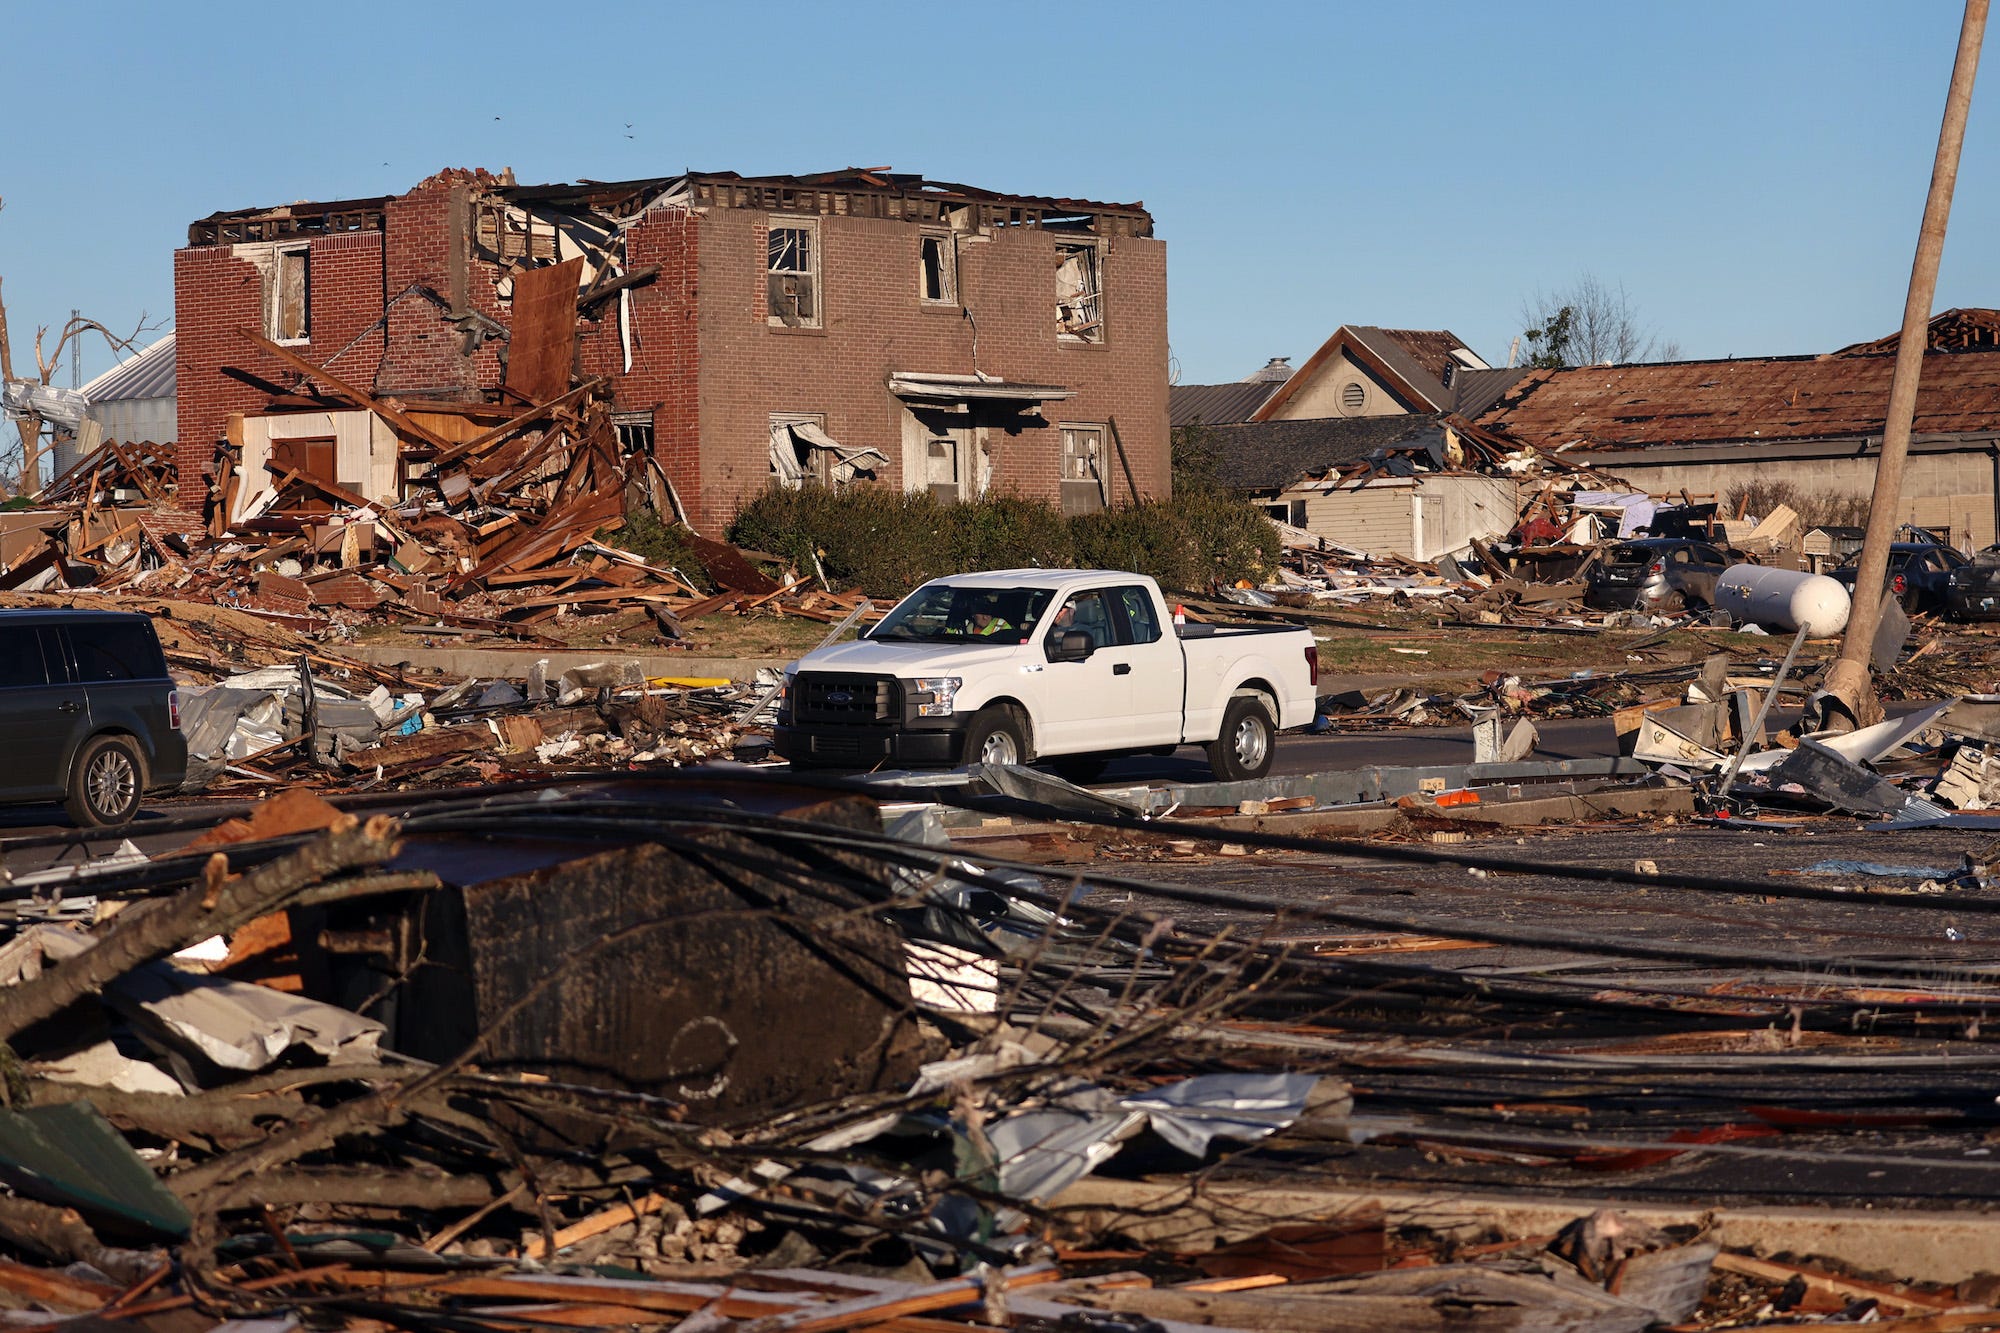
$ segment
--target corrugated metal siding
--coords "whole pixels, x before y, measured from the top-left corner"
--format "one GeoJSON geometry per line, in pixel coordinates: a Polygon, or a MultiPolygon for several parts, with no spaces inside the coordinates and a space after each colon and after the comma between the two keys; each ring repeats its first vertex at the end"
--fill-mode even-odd
{"type": "Polygon", "coordinates": [[[91,380],[80,390],[93,402],[126,399],[172,398],[177,390],[177,367],[174,335],[169,334],[130,359],[91,380]]]}
{"type": "Polygon", "coordinates": [[[177,439],[177,414],[175,397],[134,399],[92,404],[89,414],[102,424],[104,438],[122,443],[142,442],[171,443],[177,439]]]}

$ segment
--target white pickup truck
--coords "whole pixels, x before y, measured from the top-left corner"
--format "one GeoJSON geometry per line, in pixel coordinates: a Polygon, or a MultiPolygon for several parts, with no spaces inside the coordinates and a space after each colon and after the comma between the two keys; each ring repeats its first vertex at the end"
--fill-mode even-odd
{"type": "Polygon", "coordinates": [[[1314,714],[1318,669],[1316,647],[1310,631],[1286,626],[1177,625],[1154,580],[1134,573],[1024,569],[952,576],[920,586],[859,640],[811,652],[788,669],[774,739],[776,752],[800,768],[1029,763],[1043,758],[1072,781],[1089,781],[1117,754],[1167,753],[1184,744],[1205,744],[1212,770],[1220,780],[1255,778],[1269,771],[1276,730],[1305,724],[1314,714]]]}

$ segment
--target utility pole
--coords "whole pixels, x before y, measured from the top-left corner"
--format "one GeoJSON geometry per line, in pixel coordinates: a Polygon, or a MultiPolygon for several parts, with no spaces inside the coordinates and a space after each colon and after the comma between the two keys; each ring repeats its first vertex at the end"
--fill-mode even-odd
{"type": "Polygon", "coordinates": [[[1870,725],[1882,716],[1870,674],[1873,642],[1879,626],[1888,558],[1901,506],[1903,477],[1937,277],[1990,0],[1967,0],[1909,286],[1871,504],[1849,617],[1841,650],[1823,682],[1823,690],[1844,709],[1853,725],[1870,725]]]}

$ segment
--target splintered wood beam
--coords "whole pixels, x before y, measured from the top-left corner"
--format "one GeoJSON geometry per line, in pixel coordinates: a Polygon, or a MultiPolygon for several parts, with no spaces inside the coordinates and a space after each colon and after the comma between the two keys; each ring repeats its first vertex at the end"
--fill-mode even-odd
{"type": "Polygon", "coordinates": [[[378,400],[371,395],[285,347],[246,328],[238,328],[239,335],[295,369],[330,386],[353,403],[385,419],[398,428],[442,451],[447,451],[452,447],[449,441],[443,439],[400,410],[378,400]]]}
{"type": "Polygon", "coordinates": [[[433,471],[478,451],[493,442],[560,409],[573,404],[608,382],[608,377],[597,377],[548,402],[540,404],[473,439],[457,445],[440,445],[441,453],[431,460],[433,471]]]}
{"type": "Polygon", "coordinates": [[[388,502],[371,501],[349,489],[326,481],[310,473],[286,467],[274,461],[267,461],[265,465],[274,478],[272,485],[276,493],[280,495],[290,486],[296,483],[307,487],[354,507],[368,509],[376,514],[374,521],[398,541],[411,540],[395,522],[387,517],[388,502]]]}

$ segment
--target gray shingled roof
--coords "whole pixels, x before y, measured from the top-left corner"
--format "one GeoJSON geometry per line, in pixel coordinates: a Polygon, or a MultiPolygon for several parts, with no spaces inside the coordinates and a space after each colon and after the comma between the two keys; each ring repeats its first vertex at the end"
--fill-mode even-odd
{"type": "Polygon", "coordinates": [[[1517,366],[1482,370],[1461,369],[1456,372],[1451,387],[1451,410],[1469,421],[1474,419],[1499,400],[1513,384],[1529,373],[1530,367],[1517,366]]]}
{"type": "Polygon", "coordinates": [[[1214,443],[1218,450],[1216,481],[1227,488],[1249,492],[1275,491],[1336,466],[1362,460],[1378,449],[1442,440],[1444,414],[1411,414],[1375,417],[1288,420],[1215,426],[1214,443]]]}
{"type": "Polygon", "coordinates": [[[98,376],[82,386],[80,392],[92,403],[141,400],[175,397],[177,389],[175,335],[169,334],[130,359],[98,376]]]}
{"type": "Polygon", "coordinates": [[[1246,381],[1211,385],[1172,385],[1169,390],[1170,424],[1176,428],[1199,421],[1210,426],[1246,421],[1283,381],[1246,381]]]}

